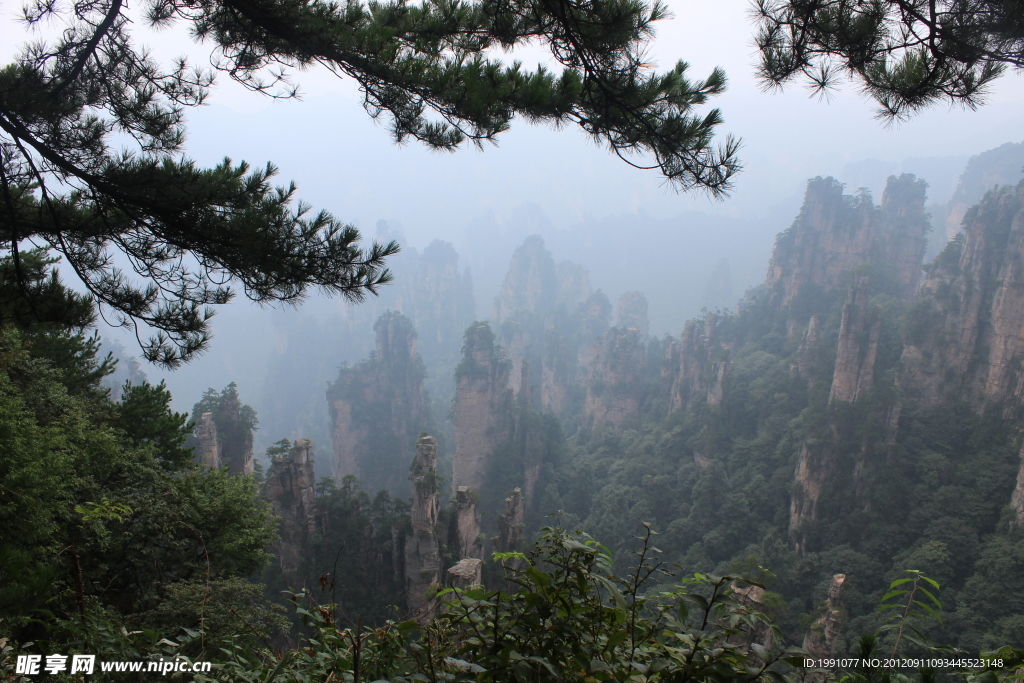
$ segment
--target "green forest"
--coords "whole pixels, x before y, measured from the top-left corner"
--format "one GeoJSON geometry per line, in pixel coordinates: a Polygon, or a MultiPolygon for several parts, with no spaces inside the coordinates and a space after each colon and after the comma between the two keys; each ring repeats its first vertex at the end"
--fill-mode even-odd
{"type": "Polygon", "coordinates": [[[1024,67],[1024,7],[1019,0],[755,0],[741,11],[756,63],[731,100],[723,67],[665,57],[654,30],[677,12],[689,20],[668,46],[732,44],[737,4],[631,0],[347,0],[31,0],[4,18],[0,80],[0,683],[175,680],[250,683],[1011,683],[1024,677],[1024,141],[1003,142],[1019,128],[1019,93],[999,79],[1024,67]],[[323,79],[346,81],[344,95],[395,144],[444,153],[511,140],[514,152],[493,165],[409,156],[361,155],[361,135],[323,79]],[[820,114],[833,96],[869,106],[888,129],[869,140],[846,111],[820,114]],[[822,98],[802,112],[756,100],[796,82],[822,98]],[[312,202],[269,161],[252,162],[277,149],[315,190],[312,202]],[[616,173],[621,169],[717,208],[670,202],[616,173]],[[197,368],[203,388],[171,393],[172,373],[197,368]],[[573,146],[581,140],[610,154],[615,171],[573,146]],[[523,124],[546,126],[557,139],[508,133],[523,124]],[[298,75],[320,88],[299,111],[298,75]],[[393,209],[445,234],[380,217],[393,209]],[[722,132],[727,110],[750,141],[722,132]],[[985,104],[1002,116],[961,123],[985,104]],[[376,211],[376,239],[359,230],[376,211]]]}

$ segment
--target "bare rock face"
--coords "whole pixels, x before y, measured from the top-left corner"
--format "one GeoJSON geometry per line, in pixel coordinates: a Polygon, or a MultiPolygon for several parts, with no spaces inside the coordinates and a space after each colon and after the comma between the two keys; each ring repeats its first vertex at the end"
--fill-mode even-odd
{"type": "Polygon", "coordinates": [[[495,548],[498,552],[507,552],[522,551],[525,544],[524,501],[521,489],[517,488],[504,500],[504,511],[499,520],[498,529],[498,534],[493,540],[495,548]]]}
{"type": "Polygon", "coordinates": [[[990,403],[1005,403],[1008,418],[1019,418],[1024,412],[1024,233],[1024,190],[1023,186],[1006,187],[991,193],[964,217],[964,236],[950,243],[930,267],[915,304],[908,314],[908,330],[899,377],[900,386],[910,396],[926,404],[935,404],[951,394],[966,398],[979,410],[990,403]]]}
{"type": "Polygon", "coordinates": [[[716,407],[721,405],[724,396],[730,364],[728,358],[719,361],[715,361],[712,366],[712,376],[714,379],[708,390],[707,401],[710,406],[716,407]]]}
{"type": "Polygon", "coordinates": [[[212,413],[206,412],[201,415],[199,423],[196,427],[196,436],[198,441],[199,461],[201,465],[214,469],[219,468],[219,452],[216,425],[213,420],[212,413]]]}
{"type": "Polygon", "coordinates": [[[832,578],[828,592],[824,612],[811,626],[803,641],[803,649],[810,653],[813,658],[830,658],[835,656],[838,639],[843,623],[843,612],[841,608],[841,599],[843,588],[846,578],[845,574],[836,574],[832,578]]]}
{"type": "Polygon", "coordinates": [[[797,555],[803,555],[808,548],[810,530],[818,519],[818,506],[825,492],[826,486],[834,473],[834,456],[830,444],[812,443],[803,443],[798,453],[790,508],[789,535],[797,555]]]}
{"type": "Polygon", "coordinates": [[[498,338],[512,365],[510,385],[514,393],[523,395],[536,405],[543,405],[561,413],[567,409],[567,386],[578,379],[575,363],[564,361],[576,357],[576,348],[569,349],[575,340],[572,328],[579,311],[592,295],[587,268],[571,262],[555,263],[540,236],[535,235],[527,238],[514,253],[500,293],[495,302],[494,317],[498,338]]]}
{"type": "Polygon", "coordinates": [[[277,556],[282,573],[291,587],[295,589],[303,588],[298,583],[301,579],[300,571],[302,558],[316,529],[315,478],[311,443],[308,439],[302,438],[295,441],[293,446],[287,453],[274,456],[267,473],[266,490],[275,514],[280,518],[279,537],[273,552],[277,556]]]}
{"type": "Polygon", "coordinates": [[[809,386],[813,386],[814,377],[819,369],[821,346],[819,336],[820,325],[818,315],[811,317],[797,353],[797,369],[800,376],[808,381],[809,386]]]}
{"type": "Polygon", "coordinates": [[[531,235],[514,252],[509,269],[495,304],[494,319],[500,321],[512,318],[518,311],[545,312],[558,300],[558,276],[554,260],[539,235],[531,235]]]}
{"type": "Polygon", "coordinates": [[[867,278],[861,277],[855,286],[851,284],[843,310],[839,335],[836,360],[829,400],[852,403],[869,392],[873,387],[873,376],[881,329],[881,318],[878,310],[869,306],[867,278]]]}
{"type": "MultiPolygon", "coordinates": [[[[801,294],[810,295],[816,290],[830,291],[859,266],[870,263],[886,271],[892,283],[893,295],[909,300],[916,290],[930,226],[924,208],[926,184],[908,173],[897,177],[890,177],[880,206],[876,207],[867,195],[852,197],[843,195],[843,185],[832,178],[816,178],[808,182],[803,208],[792,227],[780,234],[776,242],[766,281],[773,303],[780,308],[789,307],[801,294]]],[[[790,320],[792,328],[804,321],[790,320]]]]}
{"type": "Polygon", "coordinates": [[[410,514],[412,527],[405,543],[405,569],[407,602],[414,617],[421,624],[428,623],[434,612],[434,596],[441,584],[441,559],[436,528],[440,506],[439,493],[439,480],[437,474],[437,442],[434,437],[426,436],[419,439],[416,445],[416,453],[411,469],[410,479],[413,493],[410,514]]]}
{"type": "Polygon", "coordinates": [[[481,491],[496,444],[498,426],[510,409],[512,394],[510,387],[510,363],[502,354],[488,323],[474,323],[465,332],[464,356],[456,372],[456,395],[454,407],[454,416],[456,451],[453,460],[453,486],[456,491],[461,487],[467,487],[476,491],[481,491]]]}
{"type": "Polygon", "coordinates": [[[469,590],[475,588],[482,587],[482,574],[483,560],[476,558],[464,558],[451,567],[447,571],[447,580],[450,587],[462,590],[469,590]]]}
{"type": "Polygon", "coordinates": [[[358,476],[367,490],[387,489],[398,495],[404,495],[409,488],[405,476],[408,461],[407,448],[430,423],[423,386],[425,370],[416,349],[417,334],[408,318],[398,312],[388,312],[375,323],[376,351],[366,360],[353,368],[342,368],[336,381],[329,386],[327,396],[331,419],[333,448],[332,474],[338,482],[346,475],[358,476]]]}
{"type": "Polygon", "coordinates": [[[719,357],[727,346],[718,339],[716,331],[719,314],[707,313],[702,320],[691,320],[686,323],[679,341],[669,345],[667,349],[666,369],[670,376],[670,392],[669,413],[688,409],[698,397],[705,395],[716,405],[720,403],[727,373],[727,361],[719,357]]]}
{"type": "Polygon", "coordinates": [[[627,421],[638,418],[641,399],[642,379],[646,349],[639,331],[634,328],[612,327],[597,344],[597,349],[589,369],[589,381],[584,413],[595,429],[601,429],[605,422],[611,423],[619,432],[627,421]]]}
{"type": "Polygon", "coordinates": [[[648,303],[646,297],[640,292],[632,291],[626,293],[620,298],[616,308],[616,325],[619,327],[636,329],[642,337],[646,337],[649,331],[648,314],[648,303]]]}
{"type": "Polygon", "coordinates": [[[456,494],[452,519],[453,535],[459,559],[482,558],[483,554],[481,539],[480,513],[478,506],[478,494],[467,486],[461,486],[457,489],[456,494]]]}
{"type": "Polygon", "coordinates": [[[1013,511],[1013,517],[1011,520],[1011,525],[1018,528],[1024,528],[1024,446],[1023,444],[1020,453],[1020,463],[1016,481],[1016,485],[1011,498],[1010,504],[1013,511]]]}

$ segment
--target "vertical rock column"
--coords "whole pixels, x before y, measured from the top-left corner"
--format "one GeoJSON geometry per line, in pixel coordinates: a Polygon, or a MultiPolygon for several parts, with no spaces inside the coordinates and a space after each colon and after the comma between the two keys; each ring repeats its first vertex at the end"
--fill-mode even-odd
{"type": "Polygon", "coordinates": [[[198,441],[199,451],[199,461],[201,465],[215,469],[220,467],[216,425],[213,420],[212,413],[206,412],[201,415],[199,423],[196,428],[196,436],[198,441]]]}
{"type": "Polygon", "coordinates": [[[434,437],[426,436],[419,439],[416,445],[416,453],[411,470],[410,479],[412,483],[411,532],[405,542],[405,569],[407,602],[414,619],[423,625],[431,620],[435,606],[434,596],[440,584],[441,562],[436,530],[439,508],[437,465],[437,442],[434,437]]]}
{"type": "Polygon", "coordinates": [[[466,590],[482,584],[483,550],[480,537],[480,517],[476,492],[468,487],[461,486],[457,489],[450,538],[452,538],[457,548],[459,561],[447,571],[447,581],[450,586],[466,590]]]}
{"type": "Polygon", "coordinates": [[[837,574],[832,577],[826,601],[824,613],[812,624],[803,641],[803,649],[810,653],[813,658],[820,659],[834,658],[842,625],[841,595],[846,577],[844,574],[837,574]]]}
{"type": "Polygon", "coordinates": [[[275,456],[267,474],[266,490],[274,512],[280,518],[279,537],[274,550],[287,585],[296,590],[302,588],[301,561],[307,550],[316,526],[315,491],[315,477],[311,453],[312,447],[309,439],[299,438],[288,453],[275,456]]]}
{"type": "Polygon", "coordinates": [[[477,491],[481,491],[495,448],[495,428],[502,415],[507,412],[506,402],[511,399],[509,376],[510,366],[495,343],[495,336],[487,323],[475,323],[466,330],[463,359],[456,371],[456,395],[454,409],[455,441],[456,449],[453,461],[453,484],[456,490],[463,485],[477,491]]]}
{"type": "Polygon", "coordinates": [[[852,403],[870,391],[873,386],[873,374],[881,328],[881,320],[878,310],[868,308],[868,279],[861,277],[855,285],[850,286],[842,315],[834,374],[830,393],[829,402],[838,401],[852,403]],[[868,336],[867,345],[862,341],[866,331],[868,336]]]}
{"type": "Polygon", "coordinates": [[[1020,463],[1016,481],[1016,485],[1012,495],[1010,503],[1013,510],[1014,515],[1011,521],[1011,525],[1018,528],[1024,528],[1024,446],[1022,446],[1020,453],[1020,463]]]}

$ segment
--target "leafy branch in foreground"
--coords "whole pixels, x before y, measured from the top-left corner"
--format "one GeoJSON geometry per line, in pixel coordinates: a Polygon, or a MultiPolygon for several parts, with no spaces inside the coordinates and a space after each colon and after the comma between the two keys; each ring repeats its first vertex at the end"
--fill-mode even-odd
{"type": "Polygon", "coordinates": [[[298,609],[314,629],[308,640],[281,656],[269,651],[255,653],[231,646],[226,650],[227,660],[215,679],[238,681],[426,681],[534,681],[719,680],[782,681],[787,665],[802,662],[801,652],[754,640],[760,626],[771,628],[766,617],[738,598],[732,587],[739,578],[697,574],[672,590],[641,591],[646,580],[666,567],[656,559],[647,533],[637,569],[628,579],[614,576],[608,550],[585,535],[545,528],[535,549],[524,557],[505,557],[507,578],[516,588],[513,592],[448,589],[438,597],[447,600],[433,620],[424,626],[413,621],[389,622],[377,628],[340,628],[333,622],[330,608],[298,609]]]}

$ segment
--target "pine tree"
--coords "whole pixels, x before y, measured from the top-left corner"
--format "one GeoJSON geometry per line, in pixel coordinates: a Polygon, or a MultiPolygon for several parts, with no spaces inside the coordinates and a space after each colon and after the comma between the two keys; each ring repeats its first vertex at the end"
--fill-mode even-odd
{"type": "Polygon", "coordinates": [[[700,116],[694,109],[725,89],[725,75],[717,68],[704,80],[689,81],[683,61],[661,74],[652,72],[642,58],[655,21],[667,16],[663,5],[636,0],[510,0],[338,3],[321,0],[146,0],[143,14],[152,25],[186,24],[198,40],[213,46],[213,69],[193,69],[183,59],[167,68],[135,45],[124,0],[77,2],[34,0],[23,8],[28,26],[64,24],[57,40],[34,42],[0,72],[0,243],[7,244],[17,265],[21,240],[32,240],[60,252],[113,323],[154,332],[142,346],[147,359],[174,367],[205,347],[211,306],[228,302],[234,282],[251,300],[297,302],[315,288],[357,301],[391,278],[384,259],[398,250],[395,243],[359,247],[359,232],[327,213],[294,201],[295,186],[274,187],[274,166],[257,169],[227,160],[214,168],[202,168],[182,156],[185,111],[204,102],[217,69],[254,91],[280,98],[295,95],[288,71],[319,64],[360,84],[370,116],[389,118],[394,140],[416,139],[436,149],[453,150],[469,140],[478,145],[494,140],[516,116],[557,126],[573,122],[632,165],[658,169],[679,189],[701,188],[716,196],[724,193],[737,166],[735,140],[712,140],[721,116],[715,108],[700,116]],[[510,49],[533,41],[545,43],[563,68],[558,74],[492,58],[494,48],[510,49]],[[135,148],[125,152],[112,147],[111,135],[134,138],[135,148]],[[134,274],[114,265],[119,252],[128,259],[134,274]]]}
{"type": "Polygon", "coordinates": [[[903,119],[935,103],[945,101],[974,109],[983,102],[988,86],[1009,67],[1024,69],[1024,0],[873,0],[868,2],[845,0],[756,0],[759,29],[756,41],[761,53],[760,76],[765,84],[774,88],[802,75],[817,93],[829,90],[846,74],[879,104],[880,119],[903,119]]]}

